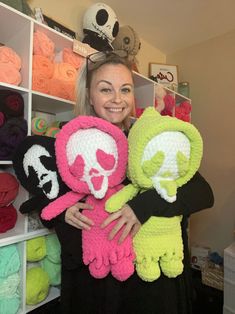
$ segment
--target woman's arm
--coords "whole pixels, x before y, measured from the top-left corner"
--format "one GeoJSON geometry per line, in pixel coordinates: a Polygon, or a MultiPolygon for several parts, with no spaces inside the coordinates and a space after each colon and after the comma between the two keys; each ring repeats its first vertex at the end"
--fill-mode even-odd
{"type": "Polygon", "coordinates": [[[139,194],[134,198],[127,203],[131,207],[138,219],[142,224],[146,221],[152,216],[170,217],[183,214],[187,216],[195,212],[208,208],[212,207],[214,203],[214,198],[212,190],[210,186],[206,180],[197,172],[191,180],[186,184],[179,188],[178,189],[176,202],[170,203],[161,198],[155,189],[148,190],[144,192],[139,194]]]}
{"type": "Polygon", "coordinates": [[[42,224],[46,227],[50,229],[51,228],[55,228],[58,224],[66,222],[70,225],[79,229],[84,229],[89,230],[92,225],[93,225],[93,221],[92,221],[84,215],[82,214],[82,210],[85,209],[93,209],[91,205],[86,203],[81,202],[77,202],[76,204],[70,207],[56,217],[48,221],[49,220],[43,220],[40,215],[40,217],[42,224]]]}
{"type": "Polygon", "coordinates": [[[112,239],[122,227],[123,229],[122,233],[119,239],[121,243],[129,233],[133,236],[137,233],[141,225],[145,222],[152,216],[170,217],[183,214],[187,216],[200,210],[212,207],[214,203],[214,198],[212,190],[210,186],[204,178],[197,172],[193,178],[185,185],[178,189],[177,195],[177,199],[174,203],[170,203],[161,198],[155,189],[148,190],[136,196],[118,211],[110,215],[103,223],[101,227],[105,227],[114,220],[117,220],[117,223],[110,233],[108,239],[112,239]]]}

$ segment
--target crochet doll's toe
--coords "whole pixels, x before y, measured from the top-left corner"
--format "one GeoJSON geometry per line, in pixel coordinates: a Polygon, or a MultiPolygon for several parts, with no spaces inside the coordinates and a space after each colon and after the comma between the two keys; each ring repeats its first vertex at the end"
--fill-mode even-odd
{"type": "Polygon", "coordinates": [[[151,282],[158,279],[160,276],[160,272],[161,274],[160,268],[158,262],[151,259],[147,260],[146,259],[141,262],[142,263],[137,263],[136,266],[136,270],[138,275],[142,280],[146,281],[151,282]]]}
{"type": "Polygon", "coordinates": [[[131,257],[127,257],[120,260],[116,263],[111,265],[111,272],[114,278],[115,278],[120,281],[124,281],[128,279],[134,272],[134,267],[133,258],[131,257]]]}
{"type": "Polygon", "coordinates": [[[95,261],[89,264],[89,269],[90,273],[94,278],[98,278],[98,279],[106,277],[110,271],[110,265],[107,265],[109,266],[103,264],[99,267],[97,267],[97,265],[95,261]]]}
{"type": "Polygon", "coordinates": [[[161,259],[160,263],[161,269],[164,274],[168,277],[170,278],[174,278],[181,274],[183,271],[183,264],[181,259],[175,260],[173,259],[169,261],[162,261],[161,259]]]}

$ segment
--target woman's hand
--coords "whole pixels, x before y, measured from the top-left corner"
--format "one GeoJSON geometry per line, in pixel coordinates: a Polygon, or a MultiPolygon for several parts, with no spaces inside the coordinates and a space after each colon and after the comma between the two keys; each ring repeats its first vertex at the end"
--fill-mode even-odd
{"type": "Polygon", "coordinates": [[[91,226],[95,225],[94,224],[92,220],[88,218],[79,211],[82,209],[88,209],[92,210],[93,208],[90,204],[77,202],[78,203],[67,209],[65,215],[65,222],[79,229],[81,229],[90,230],[91,226]]]}
{"type": "Polygon", "coordinates": [[[117,223],[109,234],[109,240],[112,240],[122,227],[124,226],[122,233],[118,241],[119,244],[123,242],[129,234],[133,237],[139,230],[141,226],[140,222],[137,218],[135,214],[129,205],[125,204],[120,210],[114,213],[110,214],[110,216],[104,220],[105,221],[101,224],[101,228],[104,228],[112,222],[112,221],[117,220],[117,223]]]}

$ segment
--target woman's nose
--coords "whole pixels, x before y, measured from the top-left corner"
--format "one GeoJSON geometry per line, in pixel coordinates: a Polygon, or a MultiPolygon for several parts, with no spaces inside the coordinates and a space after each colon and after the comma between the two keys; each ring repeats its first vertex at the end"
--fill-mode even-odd
{"type": "Polygon", "coordinates": [[[113,102],[118,103],[120,103],[122,100],[121,93],[119,92],[114,92],[113,97],[113,102]]]}

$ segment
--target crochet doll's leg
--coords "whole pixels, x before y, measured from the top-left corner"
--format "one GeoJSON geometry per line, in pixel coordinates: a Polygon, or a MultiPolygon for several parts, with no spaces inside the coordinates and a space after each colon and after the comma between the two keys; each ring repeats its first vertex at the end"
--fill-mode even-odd
{"type": "Polygon", "coordinates": [[[97,260],[98,259],[96,259],[91,262],[90,261],[89,268],[90,274],[95,278],[101,279],[102,278],[106,277],[110,271],[110,265],[106,265],[102,262],[99,263],[97,260]]]}
{"type": "Polygon", "coordinates": [[[132,254],[126,257],[126,256],[119,260],[115,263],[111,265],[111,272],[114,278],[115,278],[120,281],[124,281],[128,279],[134,272],[134,255],[132,252],[132,254]]]}
{"type": "Polygon", "coordinates": [[[181,274],[183,271],[183,263],[181,259],[171,259],[171,261],[167,261],[161,260],[160,263],[161,269],[164,274],[168,277],[170,278],[174,278],[181,274]]]}
{"type": "Polygon", "coordinates": [[[158,279],[160,277],[160,273],[161,273],[159,265],[158,260],[149,255],[144,254],[146,255],[144,256],[137,256],[136,263],[136,271],[138,275],[142,280],[146,281],[151,282],[158,279]]]}
{"type": "Polygon", "coordinates": [[[181,233],[181,226],[180,224],[181,218],[177,216],[178,217],[169,218],[168,221],[169,231],[168,229],[169,233],[162,237],[162,243],[165,243],[165,248],[164,246],[165,251],[163,255],[161,255],[160,262],[161,269],[163,273],[167,276],[171,278],[177,277],[179,275],[183,272],[183,243],[181,233]]]}
{"type": "Polygon", "coordinates": [[[158,250],[154,250],[155,245],[158,243],[154,243],[154,239],[150,239],[145,237],[140,231],[136,236],[134,239],[134,248],[136,256],[136,269],[137,273],[142,280],[146,281],[151,282],[159,278],[161,271],[160,272],[159,261],[159,257],[158,250]]]}
{"type": "Polygon", "coordinates": [[[107,276],[110,271],[110,264],[106,247],[110,246],[107,239],[102,237],[96,233],[94,237],[93,232],[83,230],[82,237],[83,235],[83,261],[85,265],[89,265],[89,270],[92,276],[96,278],[103,278],[107,276]],[[97,241],[97,243],[94,242],[97,241]]]}
{"type": "MultiPolygon", "coordinates": [[[[161,269],[164,274],[170,278],[174,278],[181,274],[183,271],[183,261],[182,263],[183,257],[183,249],[181,245],[178,246],[171,249],[173,250],[170,250],[169,247],[167,251],[160,259],[160,263],[161,269]]],[[[177,242],[177,239],[174,240],[177,242]]]]}

